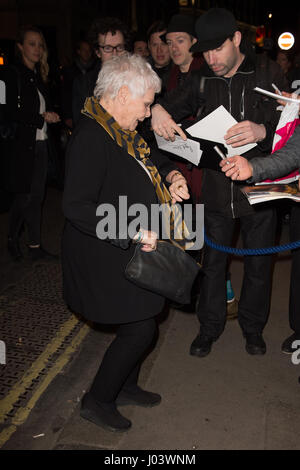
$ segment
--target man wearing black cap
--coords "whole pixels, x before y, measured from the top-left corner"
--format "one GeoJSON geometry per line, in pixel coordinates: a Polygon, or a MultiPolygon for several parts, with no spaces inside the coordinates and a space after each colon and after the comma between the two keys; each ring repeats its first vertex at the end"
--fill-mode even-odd
{"type": "MultiPolygon", "coordinates": [[[[263,155],[271,150],[274,132],[279,118],[276,101],[260,95],[253,90],[257,86],[272,90],[271,84],[275,83],[281,90],[287,88],[281,71],[276,64],[265,57],[252,54],[244,54],[240,48],[241,36],[234,16],[227,10],[214,7],[201,16],[196,23],[196,32],[198,40],[191,50],[202,51],[206,63],[201,70],[193,72],[183,88],[173,91],[171,96],[164,97],[152,109],[152,127],[160,135],[173,139],[176,131],[185,139],[183,132],[176,124],[185,116],[196,112],[201,109],[199,117],[203,118],[222,105],[231,113],[238,123],[227,131],[224,137],[227,144],[236,147],[252,143],[258,143],[256,147],[243,155],[249,159],[255,156],[263,155]]],[[[202,201],[205,206],[205,229],[207,237],[215,243],[227,246],[231,245],[236,219],[240,220],[244,248],[260,248],[273,246],[276,220],[274,207],[269,205],[250,206],[245,197],[241,194],[239,183],[226,180],[221,172],[205,169],[202,186],[202,201]]],[[[271,291],[271,274],[272,260],[270,256],[246,256],[244,260],[244,277],[239,304],[238,317],[243,334],[246,339],[246,349],[249,354],[265,354],[266,348],[262,333],[268,317],[271,291]]],[[[205,246],[203,268],[204,273],[197,312],[201,327],[200,332],[191,345],[190,354],[201,357],[209,354],[213,343],[223,332],[226,320],[226,300],[225,279],[227,254],[205,246]]]]}
{"type": "Polygon", "coordinates": [[[182,73],[187,73],[193,60],[193,54],[190,49],[197,41],[195,31],[195,22],[193,17],[186,15],[179,14],[172,17],[167,29],[166,34],[161,37],[168,44],[171,58],[174,64],[177,65],[182,73]]]}

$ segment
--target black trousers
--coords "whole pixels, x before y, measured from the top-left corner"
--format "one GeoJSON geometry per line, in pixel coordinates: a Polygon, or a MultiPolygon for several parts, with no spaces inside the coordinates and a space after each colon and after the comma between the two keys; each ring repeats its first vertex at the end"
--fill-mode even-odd
{"type": "MultiPolygon", "coordinates": [[[[216,340],[224,330],[227,312],[226,297],[226,271],[228,255],[205,245],[203,263],[203,277],[201,285],[197,314],[201,327],[201,332],[207,336],[216,340]]],[[[238,317],[241,328],[244,333],[261,333],[267,321],[270,303],[271,285],[272,256],[265,255],[261,256],[244,256],[244,274],[242,288],[239,302],[238,317]]],[[[260,248],[274,246],[276,222],[276,213],[273,208],[267,209],[258,208],[254,215],[240,217],[241,233],[244,248],[260,248]]],[[[227,246],[231,246],[235,224],[234,219],[224,217],[220,214],[205,211],[205,231],[209,239],[215,243],[227,246]]]]}
{"type": "Polygon", "coordinates": [[[154,339],[157,328],[156,320],[151,318],[143,321],[120,325],[118,329],[116,337],[107,350],[97,373],[95,377],[89,392],[96,401],[103,403],[113,403],[121,389],[130,390],[134,391],[137,386],[138,376],[141,365],[150,346],[154,339]]]}
{"type": "Polygon", "coordinates": [[[9,227],[9,238],[16,240],[18,239],[20,231],[24,223],[26,224],[28,231],[28,241],[29,245],[39,245],[41,241],[41,222],[42,206],[44,198],[47,178],[48,160],[48,152],[47,141],[36,141],[35,156],[32,179],[30,193],[16,193],[11,207],[9,227]]]}
{"type": "MultiPolygon", "coordinates": [[[[291,329],[300,335],[300,294],[299,290],[300,280],[300,248],[292,250],[292,262],[291,273],[290,286],[289,309],[289,321],[291,329]]],[[[291,241],[300,241],[300,207],[297,203],[293,203],[291,207],[290,224],[290,237],[291,241]]]]}

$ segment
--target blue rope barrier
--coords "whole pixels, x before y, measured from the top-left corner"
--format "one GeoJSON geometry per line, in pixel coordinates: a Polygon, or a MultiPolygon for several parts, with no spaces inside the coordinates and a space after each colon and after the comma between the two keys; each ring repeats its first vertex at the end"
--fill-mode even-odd
{"type": "Polygon", "coordinates": [[[224,252],[230,254],[241,256],[247,256],[262,255],[273,254],[286,251],[292,250],[300,247],[300,240],[296,242],[292,242],[284,245],[266,248],[254,249],[239,249],[217,244],[208,239],[204,231],[204,240],[207,245],[216,250],[224,252]]]}

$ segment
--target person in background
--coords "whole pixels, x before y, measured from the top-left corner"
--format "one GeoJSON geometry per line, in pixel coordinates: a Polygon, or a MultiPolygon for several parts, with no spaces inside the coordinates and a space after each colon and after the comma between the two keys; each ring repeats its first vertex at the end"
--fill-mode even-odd
{"type": "Polygon", "coordinates": [[[89,41],[94,51],[97,58],[93,69],[83,76],[78,76],[74,81],[73,87],[72,110],[73,119],[76,125],[80,117],[81,110],[87,97],[92,96],[100,69],[102,64],[113,57],[123,55],[130,47],[130,36],[128,28],[122,21],[117,18],[111,17],[99,18],[94,20],[89,31],[89,41]]]}
{"type": "Polygon", "coordinates": [[[167,27],[163,21],[159,20],[151,25],[148,29],[147,33],[148,41],[148,48],[150,53],[149,62],[154,70],[162,80],[162,95],[166,91],[167,83],[172,65],[169,48],[167,44],[163,41],[161,37],[166,33],[167,27]]]}
{"type": "MultiPolygon", "coordinates": [[[[161,21],[155,21],[149,28],[147,32],[148,42],[148,47],[150,54],[147,58],[147,60],[160,78],[162,82],[161,87],[161,92],[155,98],[161,96],[165,93],[170,70],[172,65],[170,58],[169,49],[167,45],[161,39],[161,35],[166,32],[166,25],[161,21]]],[[[154,134],[151,128],[151,120],[149,118],[138,124],[138,131],[151,147],[157,147],[157,145],[154,134]]]]}
{"type": "MultiPolygon", "coordinates": [[[[300,80],[300,69],[297,69],[293,64],[294,59],[293,58],[293,53],[290,51],[278,50],[276,57],[276,61],[279,65],[281,68],[288,82],[290,90],[291,89],[295,80],[300,80]]],[[[299,82],[298,85],[298,89],[300,85],[300,83],[299,82]]]]}
{"type": "Polygon", "coordinates": [[[14,261],[20,261],[23,256],[19,244],[19,237],[24,222],[28,230],[28,249],[32,261],[54,257],[41,246],[41,217],[47,179],[48,161],[48,126],[60,122],[60,116],[51,110],[48,97],[47,80],[49,69],[47,61],[47,47],[42,31],[34,26],[24,26],[19,32],[16,44],[17,64],[12,67],[8,67],[4,74],[4,81],[6,85],[7,118],[18,126],[15,138],[3,144],[6,166],[6,185],[8,190],[14,194],[14,199],[10,209],[8,244],[8,250],[14,261]]]}
{"type": "Polygon", "coordinates": [[[95,58],[93,55],[93,51],[88,41],[84,40],[80,40],[76,46],[76,56],[74,62],[71,66],[62,68],[61,77],[61,105],[62,115],[65,125],[71,130],[73,126],[72,113],[72,93],[73,83],[76,77],[79,76],[84,75],[94,68],[95,58]]]}
{"type": "Polygon", "coordinates": [[[141,365],[155,337],[157,329],[156,316],[164,307],[164,297],[139,287],[125,278],[124,271],[135,250],[134,242],[141,243],[143,251],[151,252],[157,248],[157,234],[149,229],[152,206],[158,204],[166,190],[164,182],[170,183],[169,190],[174,203],[189,198],[186,182],[174,164],[158,152],[152,150],[136,131],[137,123],[150,116],[150,107],[154,99],[154,95],[160,91],[160,79],[147,62],[139,56],[126,54],[105,62],[100,72],[93,97],[87,99],[79,122],[69,144],[66,162],[66,179],[63,200],[63,209],[66,219],[62,244],[62,257],[64,288],[64,299],[72,311],[79,312],[88,320],[100,324],[109,324],[117,326],[116,336],[106,351],[101,364],[88,392],[83,397],[80,416],[110,431],[127,431],[131,426],[131,421],[118,411],[119,406],[132,405],[148,407],[159,405],[161,398],[159,394],[143,390],[137,383],[141,365]],[[143,221],[134,228],[130,223],[132,218],[119,220],[119,196],[126,196],[128,207],[138,204],[145,206],[143,221]],[[116,230],[99,232],[98,226],[105,220],[106,215],[100,216],[101,204],[106,208],[109,204],[115,211],[116,219],[112,220],[116,230]]]}
{"type": "Polygon", "coordinates": [[[195,28],[195,21],[192,16],[177,14],[172,17],[168,26],[166,33],[162,36],[162,40],[165,41],[169,48],[170,55],[173,65],[169,79],[168,88],[169,90],[174,88],[181,84],[192,70],[198,70],[203,63],[202,55],[195,54],[189,50],[197,42],[195,28]]]}
{"type": "Polygon", "coordinates": [[[133,43],[133,53],[137,54],[146,59],[149,57],[149,52],[148,47],[147,40],[145,36],[139,33],[137,33],[135,37],[135,39],[133,43]]]}

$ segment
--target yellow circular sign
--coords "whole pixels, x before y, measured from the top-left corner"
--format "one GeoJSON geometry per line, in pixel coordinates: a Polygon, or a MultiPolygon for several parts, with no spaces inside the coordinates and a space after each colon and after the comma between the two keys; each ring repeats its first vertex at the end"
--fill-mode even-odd
{"type": "Polygon", "coordinates": [[[295,42],[295,39],[292,33],[286,32],[284,33],[283,33],[279,36],[278,43],[279,47],[284,50],[288,50],[292,48],[295,42]]]}

